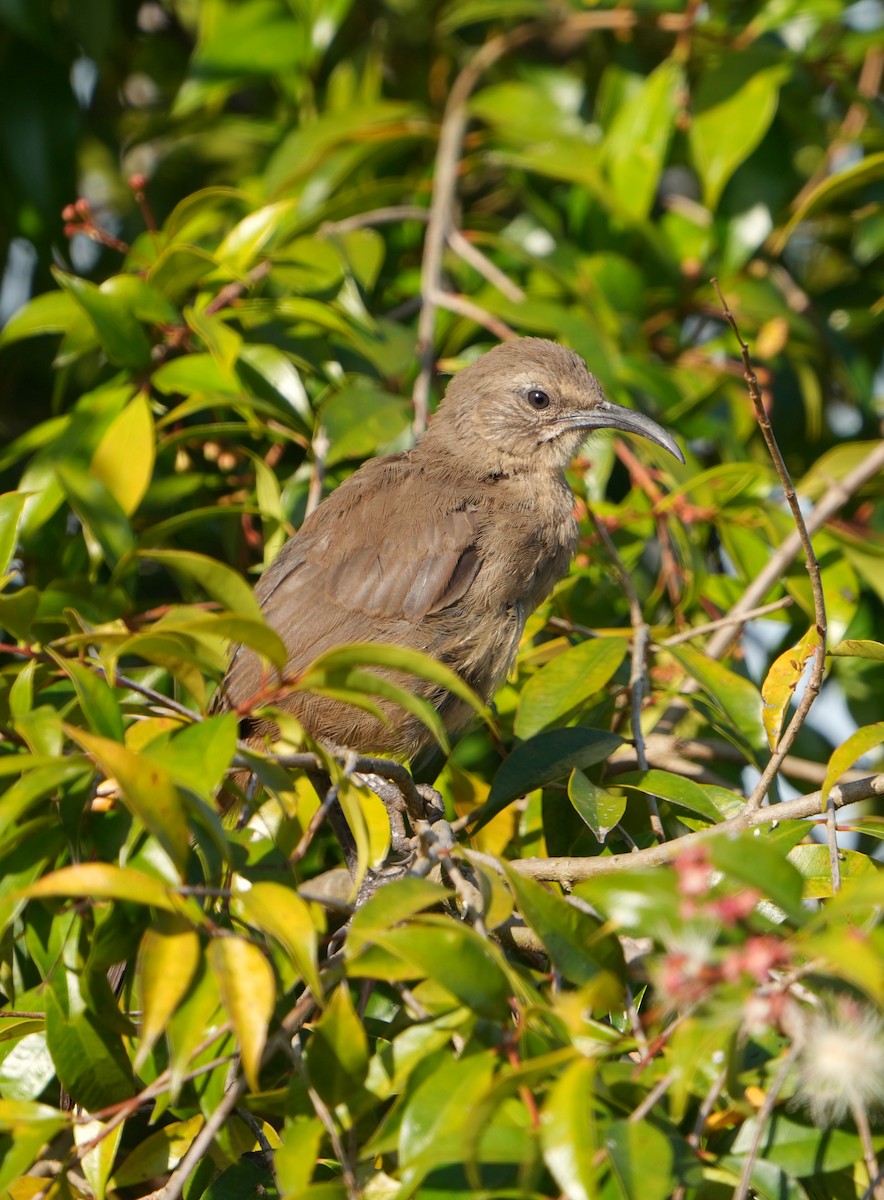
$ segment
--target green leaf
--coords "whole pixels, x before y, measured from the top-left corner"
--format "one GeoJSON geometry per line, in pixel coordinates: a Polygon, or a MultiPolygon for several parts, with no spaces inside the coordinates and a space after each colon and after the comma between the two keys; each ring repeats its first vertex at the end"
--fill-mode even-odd
{"type": "Polygon", "coordinates": [[[396,645],[370,642],[348,644],[328,651],[316,658],[307,670],[311,673],[367,665],[393,669],[438,684],[466,703],[477,713],[482,713],[485,707],[475,692],[453,671],[429,655],[415,650],[396,645]]]}
{"type": "Polygon", "coordinates": [[[457,1059],[446,1055],[432,1071],[425,1076],[407,1099],[400,1126],[398,1148],[403,1184],[410,1194],[425,1175],[435,1166],[462,1162],[464,1142],[472,1112],[492,1083],[496,1057],[490,1050],[461,1056],[457,1059]]]}
{"type": "Polygon", "coordinates": [[[43,1104],[18,1100],[0,1099],[0,1129],[4,1151],[0,1168],[0,1189],[10,1195],[8,1188],[24,1175],[38,1157],[42,1148],[53,1140],[56,1134],[70,1122],[70,1114],[66,1114],[43,1104]]]}
{"type": "Polygon", "coordinates": [[[231,909],[235,915],[278,941],[287,952],[295,969],[310,989],[317,1000],[321,1000],[323,991],[318,971],[317,937],[319,932],[310,907],[293,889],[273,882],[257,882],[245,891],[237,892],[231,903],[231,909]]]}
{"type": "Polygon", "coordinates": [[[49,647],[48,652],[72,681],[83,713],[93,733],[121,743],[124,738],[124,728],[120,705],[114,690],[99,673],[77,660],[57,655],[49,647]]]}
{"type": "Polygon", "coordinates": [[[603,1138],[609,1161],[624,1200],[668,1200],[676,1183],[673,1175],[674,1157],[672,1144],[662,1131],[647,1121],[619,1120],[610,1123],[604,1130],[603,1138]]]}
{"type": "Polygon", "coordinates": [[[716,837],[708,842],[710,858],[714,866],[733,879],[756,889],[771,900],[797,924],[802,924],[807,916],[802,906],[803,881],[799,872],[785,856],[783,848],[759,835],[749,833],[726,837],[716,837]]]}
{"type": "Polygon", "coordinates": [[[377,935],[385,933],[394,926],[421,911],[439,904],[450,897],[450,892],[439,884],[417,877],[407,877],[392,882],[377,891],[353,916],[345,946],[345,955],[351,959],[366,945],[372,942],[377,935]]]}
{"type": "Polygon", "coordinates": [[[735,728],[753,748],[760,748],[766,745],[767,741],[762,718],[762,700],[757,688],[747,679],[736,674],[693,648],[683,645],[669,648],[670,652],[728,718],[735,728]]]}
{"type": "Polygon", "coordinates": [[[169,740],[164,740],[154,749],[150,744],[141,752],[148,758],[152,758],[167,771],[178,786],[186,788],[207,803],[211,803],[236,752],[237,720],[235,713],[222,713],[184,727],[169,740]]]}
{"type": "Polygon", "coordinates": [[[511,988],[497,951],[470,928],[454,924],[448,918],[425,916],[409,925],[373,935],[374,944],[393,954],[414,970],[415,974],[433,980],[447,992],[479,1015],[492,1020],[504,1019],[509,1007],[511,988]]]}
{"type": "Polygon", "coordinates": [[[56,466],[55,474],[65,493],[70,504],[83,524],[94,537],[107,563],[113,568],[134,549],[134,536],[127,517],[114,497],[99,479],[93,477],[68,464],[56,466]]]}
{"type": "Polygon", "coordinates": [[[591,830],[599,842],[603,843],[610,831],[619,823],[626,809],[626,797],[616,795],[592,782],[582,771],[576,769],[572,772],[568,785],[568,796],[574,809],[591,830]]]}
{"type": "Polygon", "coordinates": [[[845,195],[879,181],[884,177],[884,150],[866,155],[858,162],[826,177],[804,197],[802,203],[798,205],[778,240],[780,247],[789,239],[799,224],[812,214],[845,195]]]}
{"type": "Polygon", "coordinates": [[[608,130],[604,145],[610,179],[621,207],[633,220],[640,221],[646,219],[656,196],[684,85],[683,68],[673,57],[663,60],[620,105],[608,130]]]}
{"type": "Polygon", "coordinates": [[[581,769],[605,760],[623,743],[618,735],[580,726],[541,733],[516,747],[504,762],[495,776],[488,799],[475,813],[471,828],[475,833],[514,800],[538,788],[569,775],[573,769],[581,769]]]}
{"type": "Polygon", "coordinates": [[[319,1152],[320,1145],[325,1132],[319,1118],[300,1115],[286,1121],[281,1137],[281,1144],[274,1154],[274,1170],[283,1194],[290,1196],[301,1195],[312,1179],[319,1152]]]}
{"type": "Polygon", "coordinates": [[[189,923],[179,918],[167,918],[145,932],[141,940],[137,970],[140,989],[142,1013],[139,1035],[139,1048],[133,1064],[136,1071],[143,1065],[156,1041],[165,1030],[169,1019],[176,1010],[187,992],[196,970],[200,955],[199,936],[189,923]]]}
{"type": "Polygon", "coordinates": [[[97,1139],[97,1144],[81,1156],[81,1169],[92,1190],[95,1200],[104,1200],[109,1179],[125,1126],[125,1122],[119,1122],[114,1128],[110,1128],[100,1120],[74,1123],[74,1142],[80,1148],[97,1139]]]}
{"type": "Polygon", "coordinates": [[[579,986],[597,977],[600,971],[607,971],[622,979],[626,971],[620,944],[604,927],[602,921],[547,889],[539,883],[504,865],[506,875],[516,897],[518,906],[525,920],[538,936],[556,969],[566,980],[579,986]]]}
{"type": "Polygon", "coordinates": [[[67,726],[67,734],[98,762],[107,777],[115,779],[120,786],[122,797],[130,810],[157,839],[179,869],[183,870],[189,855],[189,833],[184,806],[170,775],[160,766],[145,756],[137,755],[119,743],[67,726]]]}
{"type": "Polygon", "coordinates": [[[110,1182],[114,1191],[144,1183],[153,1178],[166,1175],[178,1165],[203,1125],[205,1120],[201,1113],[183,1120],[172,1122],[143,1138],[128,1155],[113,1174],[110,1182]]]}
{"type": "Polygon", "coordinates": [[[775,750],[779,738],[785,711],[798,683],[802,678],[807,662],[816,652],[821,640],[819,630],[812,625],[795,646],[781,654],[770,667],[761,689],[763,708],[762,715],[770,749],[775,750]]]}
{"type": "Polygon", "coordinates": [[[884,661],[884,643],[872,640],[856,639],[845,639],[829,650],[829,654],[836,657],[857,657],[875,661],[884,661]]]}
{"type": "MultiPolygon", "coordinates": [[[[804,899],[817,899],[831,897],[834,893],[829,852],[829,846],[816,843],[796,846],[789,853],[789,860],[800,872],[805,882],[804,891],[804,899]]],[[[864,874],[874,874],[878,870],[868,855],[852,850],[839,850],[839,864],[842,879],[864,874]]]]}
{"type": "Polygon", "coordinates": [[[653,769],[642,773],[632,772],[617,777],[617,787],[633,788],[644,794],[664,799],[673,805],[714,824],[719,822],[722,814],[703,786],[688,778],[663,770],[653,769]]]}
{"type": "Polygon", "coordinates": [[[154,430],[149,401],[145,393],[139,393],[109,425],[97,447],[89,468],[90,474],[101,482],[127,516],[131,516],[139,506],[151,481],[154,463],[154,430]]]}
{"type": "Polygon", "coordinates": [[[208,946],[208,960],[217,981],[223,1005],[234,1026],[246,1078],[252,1091],[260,1091],[259,1072],[269,1024],[276,1001],[276,983],[273,970],[263,953],[249,941],[239,936],[215,937],[208,946]]]}
{"type": "Polygon", "coordinates": [[[28,495],[21,492],[10,492],[0,495],[0,576],[5,574],[16,547],[18,524],[28,495]]]}
{"type": "Polygon", "coordinates": [[[351,1000],[348,986],[341,983],[333,992],[320,1019],[315,1024],[307,1052],[307,1067],[311,1082],[322,1099],[332,1108],[356,1098],[365,1079],[368,1068],[368,1043],[365,1031],[351,1000]]]}
{"type": "Polygon", "coordinates": [[[205,555],[189,551],[151,549],[139,551],[139,556],[162,564],[174,572],[180,573],[197,582],[206,593],[230,612],[255,622],[263,622],[263,615],[251,587],[243,580],[242,576],[227,565],[205,555]]]}
{"type": "Polygon", "coordinates": [[[765,59],[745,48],[741,54],[723,58],[703,76],[693,94],[693,113],[688,137],[693,158],[703,183],[705,204],[710,210],[715,211],[724,188],[736,169],[743,164],[765,135],[776,112],[780,84],[789,72],[785,64],[763,65],[765,59]]]}
{"type": "Polygon", "coordinates": [[[614,675],[624,659],[628,643],[626,638],[606,637],[589,640],[570,648],[547,664],[530,678],[522,690],[514,728],[520,738],[526,739],[556,723],[604,687],[614,675]]]}
{"type": "Polygon", "coordinates": [[[884,722],[878,722],[858,730],[844,741],[833,753],[829,761],[821,789],[820,812],[825,811],[828,794],[834,784],[857,760],[884,742],[884,722]]]}
{"type": "Polygon", "coordinates": [[[45,334],[63,333],[85,318],[73,297],[66,292],[51,291],[34,297],[12,314],[0,332],[0,346],[22,339],[45,334]]]}
{"type": "Polygon", "coordinates": [[[595,1069],[591,1060],[580,1057],[570,1064],[553,1084],[541,1115],[541,1140],[544,1162],[567,1200],[596,1200],[598,1169],[594,1164],[597,1145],[597,1133],[594,1115],[595,1101],[593,1088],[595,1069]]]}
{"type": "Polygon", "coordinates": [[[40,593],[36,588],[27,586],[11,594],[0,595],[0,629],[4,629],[16,639],[24,641],[29,637],[32,625],[38,611],[40,602],[40,593]]]}
{"type": "Polygon", "coordinates": [[[97,1015],[85,1009],[73,1012],[65,1011],[54,989],[46,992],[46,1027],[47,1043],[60,1081],[75,1103],[93,1112],[132,1097],[136,1090],[130,1064],[120,1035],[110,1030],[97,1015]]]}
{"type": "Polygon", "coordinates": [[[137,370],[151,367],[151,344],[131,304],[120,303],[114,279],[107,280],[100,288],[74,275],[55,269],[53,273],[58,284],[71,295],[89,319],[108,358],[115,365],[137,370]]]}

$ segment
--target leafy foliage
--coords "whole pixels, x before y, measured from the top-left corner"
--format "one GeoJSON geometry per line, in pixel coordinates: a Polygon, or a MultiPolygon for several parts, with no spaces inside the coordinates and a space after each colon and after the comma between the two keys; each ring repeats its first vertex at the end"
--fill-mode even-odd
{"type": "MultiPolygon", "coordinates": [[[[884,1145],[875,1123],[884,1075],[880,817],[862,808],[835,850],[836,809],[883,789],[855,765],[881,755],[882,453],[877,437],[883,236],[880,16],[858,4],[550,7],[541,0],[350,3],[345,0],[143,3],[133,21],[109,0],[1,8],[0,205],[8,231],[38,249],[37,291],[0,332],[5,445],[0,454],[0,917],[0,1190],[14,1200],[44,1197],[466,1195],[601,1197],[863,1197],[884,1145]],[[286,655],[247,587],[316,502],[367,457],[408,445],[430,372],[414,355],[426,321],[444,375],[512,331],[557,337],[583,354],[613,400],[643,408],[676,430],[688,460],[684,469],[650,446],[596,440],[572,468],[583,539],[569,579],[530,621],[514,675],[438,778],[448,822],[412,821],[409,856],[353,758],[331,756],[280,715],[281,741],[262,755],[237,744],[237,716],[209,708],[232,640],[281,665],[286,655]],[[814,531],[827,632],[743,380],[737,345],[709,282],[715,274],[750,346],[763,400],[814,531]],[[260,782],[239,817],[220,817],[216,796],[248,767],[260,782]],[[826,668],[821,705],[795,722],[794,696],[810,662],[826,668]],[[336,797],[354,846],[351,873],[321,816],[336,797]],[[751,796],[773,754],[777,822],[751,796]],[[767,619],[741,639],[741,619],[761,606],[767,619]]],[[[440,665],[365,645],[326,654],[297,684],[370,704],[379,664],[445,681],[440,665]]],[[[386,770],[413,806],[404,770],[386,770]]]]}

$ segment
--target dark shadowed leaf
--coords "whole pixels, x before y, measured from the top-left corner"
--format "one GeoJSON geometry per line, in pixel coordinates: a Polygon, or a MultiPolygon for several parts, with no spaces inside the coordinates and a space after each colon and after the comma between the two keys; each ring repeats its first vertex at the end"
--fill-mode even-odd
{"type": "Polygon", "coordinates": [[[541,733],[516,747],[502,765],[494,778],[488,800],[476,811],[473,831],[478,830],[511,802],[533,790],[555,781],[564,779],[574,769],[581,769],[602,761],[611,755],[623,741],[615,734],[590,728],[574,727],[541,733]]]}

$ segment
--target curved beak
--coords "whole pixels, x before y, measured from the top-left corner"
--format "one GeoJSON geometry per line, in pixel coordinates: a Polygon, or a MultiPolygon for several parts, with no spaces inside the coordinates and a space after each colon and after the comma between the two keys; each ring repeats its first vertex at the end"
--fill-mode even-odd
{"type": "Polygon", "coordinates": [[[565,419],[569,428],[586,430],[609,428],[636,434],[645,438],[665,449],[681,462],[685,462],[683,454],[673,437],[660,425],[642,413],[611,402],[606,399],[601,399],[591,408],[565,419]]]}

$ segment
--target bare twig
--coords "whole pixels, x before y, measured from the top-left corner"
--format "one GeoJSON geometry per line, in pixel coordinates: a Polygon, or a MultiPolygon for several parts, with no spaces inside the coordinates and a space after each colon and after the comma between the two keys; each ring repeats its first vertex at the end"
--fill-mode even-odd
{"type": "Polygon", "coordinates": [[[716,620],[711,621],[689,628],[667,638],[660,640],[659,645],[668,648],[691,640],[696,637],[705,635],[736,624],[742,624],[751,619],[759,618],[793,605],[795,600],[790,596],[785,596],[773,602],[759,606],[747,612],[735,615],[730,613],[716,620]]]}
{"type": "Polygon", "coordinates": [[[394,205],[355,214],[337,221],[324,222],[320,227],[319,232],[324,235],[331,235],[350,232],[371,226],[410,220],[426,223],[429,218],[429,211],[425,208],[409,205],[394,205]]]}
{"type": "Polygon", "coordinates": [[[179,1200],[188,1179],[198,1163],[203,1158],[216,1134],[237,1106],[245,1088],[245,1081],[240,1076],[224,1095],[214,1111],[197,1134],[178,1166],[163,1187],[142,1197],[141,1200],[179,1200]]]}
{"type": "Polygon", "coordinates": [[[226,285],[220,290],[212,301],[206,306],[205,313],[209,315],[216,313],[229,305],[246,291],[269,275],[273,265],[268,259],[256,265],[248,274],[244,281],[234,281],[226,285]]]}
{"type": "Polygon", "coordinates": [[[472,267],[512,302],[519,303],[525,298],[525,292],[516,284],[472,242],[467,239],[460,230],[452,229],[448,235],[448,243],[451,250],[472,267]]]}
{"type": "Polygon", "coordinates": [[[763,403],[757,377],[753,368],[747,345],[741,336],[737,322],[725,299],[717,280],[712,281],[720,301],[725,317],[739,344],[744,367],[744,375],[758,422],[790,508],[803,551],[813,599],[814,617],[818,640],[813,653],[811,671],[801,699],[787,728],[782,734],[747,803],[751,809],[761,805],[782,762],[795,740],[820,689],[825,669],[827,622],[825,602],[820,569],[792,480],[775,437],[768,414],[763,403]]]}
{"type": "Polygon", "coordinates": [[[837,893],[841,887],[841,874],[839,852],[837,840],[836,810],[833,804],[827,800],[826,813],[826,826],[828,850],[833,891],[837,893]]]}
{"type": "Polygon", "coordinates": [[[324,426],[319,424],[312,440],[313,459],[309,486],[305,510],[305,516],[309,516],[318,506],[321,502],[326,470],[326,460],[330,445],[330,440],[324,426]]]}
{"type": "MultiPolygon", "coordinates": [[[[811,535],[824,526],[835,513],[870,480],[884,470],[884,440],[859,464],[840,481],[832,479],[825,494],[803,520],[807,534],[811,535]]],[[[749,585],[729,613],[728,617],[748,619],[748,613],[763,601],[765,595],[781,580],[802,548],[802,538],[799,529],[794,529],[773,552],[766,565],[749,585]]],[[[704,649],[705,656],[720,660],[740,636],[741,628],[735,624],[717,631],[704,649]]]]}
{"type": "Polygon", "coordinates": [[[745,1200],[749,1192],[752,1171],[757,1160],[762,1141],[767,1130],[767,1125],[787,1076],[792,1067],[799,1050],[798,1046],[792,1046],[785,1056],[767,1090],[764,1101],[756,1115],[756,1124],[750,1146],[746,1154],[738,1186],[735,1190],[733,1200],[745,1200]]]}
{"type": "Polygon", "coordinates": [[[515,335],[514,331],[502,320],[494,316],[481,307],[460,294],[440,289],[433,296],[436,306],[471,320],[504,341],[512,339],[515,335]]]}
{"type": "Polygon", "coordinates": [[[343,771],[341,778],[329,786],[319,806],[313,814],[303,835],[289,856],[289,863],[297,863],[303,858],[317,833],[328,816],[331,809],[338,801],[341,785],[350,778],[355,770],[358,757],[354,752],[347,752],[345,756],[343,771]]]}

